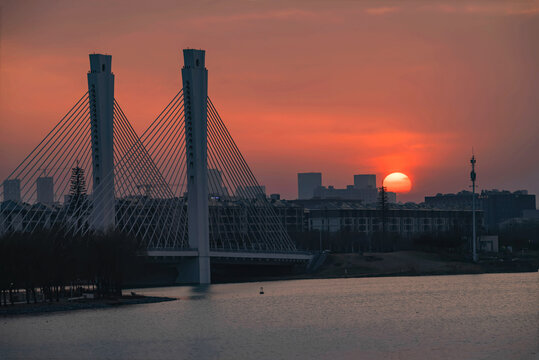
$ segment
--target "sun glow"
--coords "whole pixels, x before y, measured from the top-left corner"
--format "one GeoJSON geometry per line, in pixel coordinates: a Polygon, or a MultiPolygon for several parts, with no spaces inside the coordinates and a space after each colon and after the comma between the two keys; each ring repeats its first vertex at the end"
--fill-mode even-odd
{"type": "Polygon", "coordinates": [[[406,193],[410,191],[412,187],[411,179],[405,174],[397,172],[387,175],[383,181],[383,186],[386,186],[387,191],[399,193],[406,193]]]}

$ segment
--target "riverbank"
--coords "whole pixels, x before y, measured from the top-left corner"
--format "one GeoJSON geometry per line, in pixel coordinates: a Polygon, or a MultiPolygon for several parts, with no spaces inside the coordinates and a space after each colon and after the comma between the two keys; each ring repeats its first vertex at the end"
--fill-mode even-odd
{"type": "Polygon", "coordinates": [[[98,309],[129,305],[153,303],[178,300],[177,298],[136,295],[125,295],[117,298],[97,299],[82,299],[71,301],[65,299],[61,299],[57,302],[21,303],[0,307],[0,316],[25,315],[31,315],[45,313],[65,311],[70,311],[88,309],[98,309]]]}
{"type": "MultiPolygon", "coordinates": [[[[411,276],[482,274],[487,273],[506,273],[537,272],[539,265],[539,252],[528,252],[524,255],[520,254],[515,254],[504,256],[482,257],[478,263],[474,263],[460,255],[417,251],[397,251],[379,253],[375,252],[357,253],[330,253],[322,265],[313,272],[306,272],[304,267],[294,267],[272,266],[260,264],[212,264],[212,284],[309,279],[320,279],[362,277],[411,276]]],[[[175,267],[168,265],[152,264],[137,273],[125,283],[128,289],[176,286],[177,271],[175,267]]]]}
{"type": "Polygon", "coordinates": [[[476,264],[451,255],[416,251],[399,251],[386,253],[344,254],[330,254],[325,262],[312,276],[316,278],[352,277],[392,276],[405,275],[409,276],[418,275],[448,275],[494,273],[529,272],[537,271],[539,264],[538,257],[488,258],[482,259],[476,264]]]}
{"type": "Polygon", "coordinates": [[[523,257],[497,257],[480,259],[477,264],[456,255],[415,251],[395,251],[397,252],[374,253],[343,253],[329,254],[324,262],[316,271],[309,273],[300,272],[285,275],[269,276],[254,275],[248,271],[241,275],[235,274],[229,278],[222,276],[216,283],[226,283],[247,282],[310,279],[322,279],[368,277],[409,276],[458,275],[473,274],[537,272],[539,265],[539,257],[536,253],[523,257]]]}

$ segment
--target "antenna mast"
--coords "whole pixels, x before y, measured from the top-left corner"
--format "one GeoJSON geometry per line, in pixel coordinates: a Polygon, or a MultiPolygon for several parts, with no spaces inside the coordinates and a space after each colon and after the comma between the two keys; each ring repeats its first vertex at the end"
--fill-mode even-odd
{"type": "Polygon", "coordinates": [[[470,161],[472,169],[470,176],[472,183],[472,228],[473,226],[472,233],[472,241],[473,243],[472,248],[473,254],[472,252],[473,262],[477,262],[476,239],[476,233],[475,200],[475,185],[476,175],[475,168],[476,160],[474,155],[472,152],[472,157],[470,161]]]}

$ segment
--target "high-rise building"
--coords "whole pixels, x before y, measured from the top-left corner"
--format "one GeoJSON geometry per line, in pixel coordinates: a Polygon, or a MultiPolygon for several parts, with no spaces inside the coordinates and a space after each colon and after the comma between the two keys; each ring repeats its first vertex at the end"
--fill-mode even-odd
{"type": "Polygon", "coordinates": [[[523,216],[523,210],[532,210],[536,209],[536,202],[535,195],[530,194],[525,190],[520,190],[512,192],[508,191],[490,190],[483,190],[480,195],[479,199],[480,199],[479,205],[485,214],[485,225],[489,231],[496,231],[500,223],[505,220],[523,216]]]}
{"type": "Polygon", "coordinates": [[[37,202],[40,203],[49,205],[53,204],[54,200],[54,192],[53,177],[40,177],[36,179],[37,197],[37,202]]]}
{"type": "Polygon", "coordinates": [[[334,186],[330,186],[326,187],[322,186],[315,188],[313,197],[317,199],[327,200],[328,199],[339,200],[357,200],[361,201],[365,204],[369,204],[376,203],[378,198],[378,191],[376,188],[370,189],[371,188],[358,189],[351,185],[347,185],[347,187],[342,189],[336,188],[334,186]]]}
{"type": "Polygon", "coordinates": [[[236,196],[244,198],[252,199],[261,198],[266,198],[266,187],[263,185],[248,185],[244,186],[238,186],[236,190],[236,196]]]}
{"type": "MultiPolygon", "coordinates": [[[[488,231],[496,231],[500,223],[509,219],[521,217],[524,210],[534,210],[536,207],[536,197],[525,190],[520,190],[512,192],[505,190],[482,190],[480,194],[475,194],[476,198],[477,208],[484,211],[484,224],[488,231]]],[[[435,196],[425,196],[425,204],[432,208],[445,209],[466,209],[468,210],[472,208],[472,193],[468,191],[462,191],[456,194],[438,194],[435,196]]]]}
{"type": "Polygon", "coordinates": [[[359,174],[354,176],[354,189],[359,192],[359,198],[367,204],[376,202],[378,197],[378,190],[376,186],[376,174],[359,174]]]}
{"type": "Polygon", "coordinates": [[[316,173],[312,172],[310,173],[298,173],[298,199],[309,199],[313,198],[314,190],[322,185],[322,173],[316,173]]]}
{"type": "Polygon", "coordinates": [[[217,169],[208,169],[208,179],[209,191],[210,195],[215,196],[223,197],[224,196],[229,196],[227,188],[224,185],[221,171],[217,169]]]}
{"type": "Polygon", "coordinates": [[[19,179],[12,179],[10,180],[5,180],[3,183],[4,197],[3,201],[8,201],[21,202],[20,181],[19,179]]]}
{"type": "MultiPolygon", "coordinates": [[[[464,190],[456,194],[443,194],[439,193],[434,196],[425,196],[424,200],[426,205],[433,208],[442,209],[472,209],[472,192],[464,190]]],[[[479,197],[479,196],[476,192],[475,196],[477,202],[479,197]]]]}
{"type": "Polygon", "coordinates": [[[340,189],[330,186],[326,187],[322,186],[316,186],[313,191],[313,196],[306,198],[307,199],[313,198],[324,199],[358,200],[359,200],[366,204],[372,204],[378,202],[378,190],[376,186],[376,175],[368,174],[365,175],[362,174],[358,175],[354,175],[354,185],[347,185],[346,188],[340,189]]]}
{"type": "Polygon", "coordinates": [[[357,174],[359,175],[354,175],[354,187],[357,189],[366,189],[370,188],[372,189],[376,189],[376,175],[372,174],[357,174]]]}

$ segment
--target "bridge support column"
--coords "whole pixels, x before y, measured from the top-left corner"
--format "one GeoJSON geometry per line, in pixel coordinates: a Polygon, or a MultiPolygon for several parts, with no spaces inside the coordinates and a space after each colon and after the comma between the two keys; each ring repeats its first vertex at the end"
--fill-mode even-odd
{"type": "Polygon", "coordinates": [[[114,76],[111,71],[111,55],[90,54],[90,71],[88,75],[88,80],[91,126],[92,157],[93,171],[93,208],[90,223],[92,229],[104,231],[115,226],[115,209],[114,178],[106,179],[105,177],[113,172],[113,114],[114,92],[114,76]]]}
{"type": "Polygon", "coordinates": [[[198,276],[199,284],[207,284],[211,283],[210,274],[208,200],[207,131],[207,94],[208,74],[205,65],[205,51],[201,50],[187,49],[182,51],[184,56],[184,66],[182,70],[185,122],[188,188],[187,202],[188,214],[188,234],[190,247],[198,249],[198,257],[186,261],[184,265],[180,266],[179,271],[183,268],[187,277],[198,276]]]}
{"type": "Polygon", "coordinates": [[[209,284],[209,282],[202,282],[201,279],[200,266],[202,265],[199,257],[182,257],[179,263],[176,267],[178,274],[176,280],[176,284],[209,284]]]}

